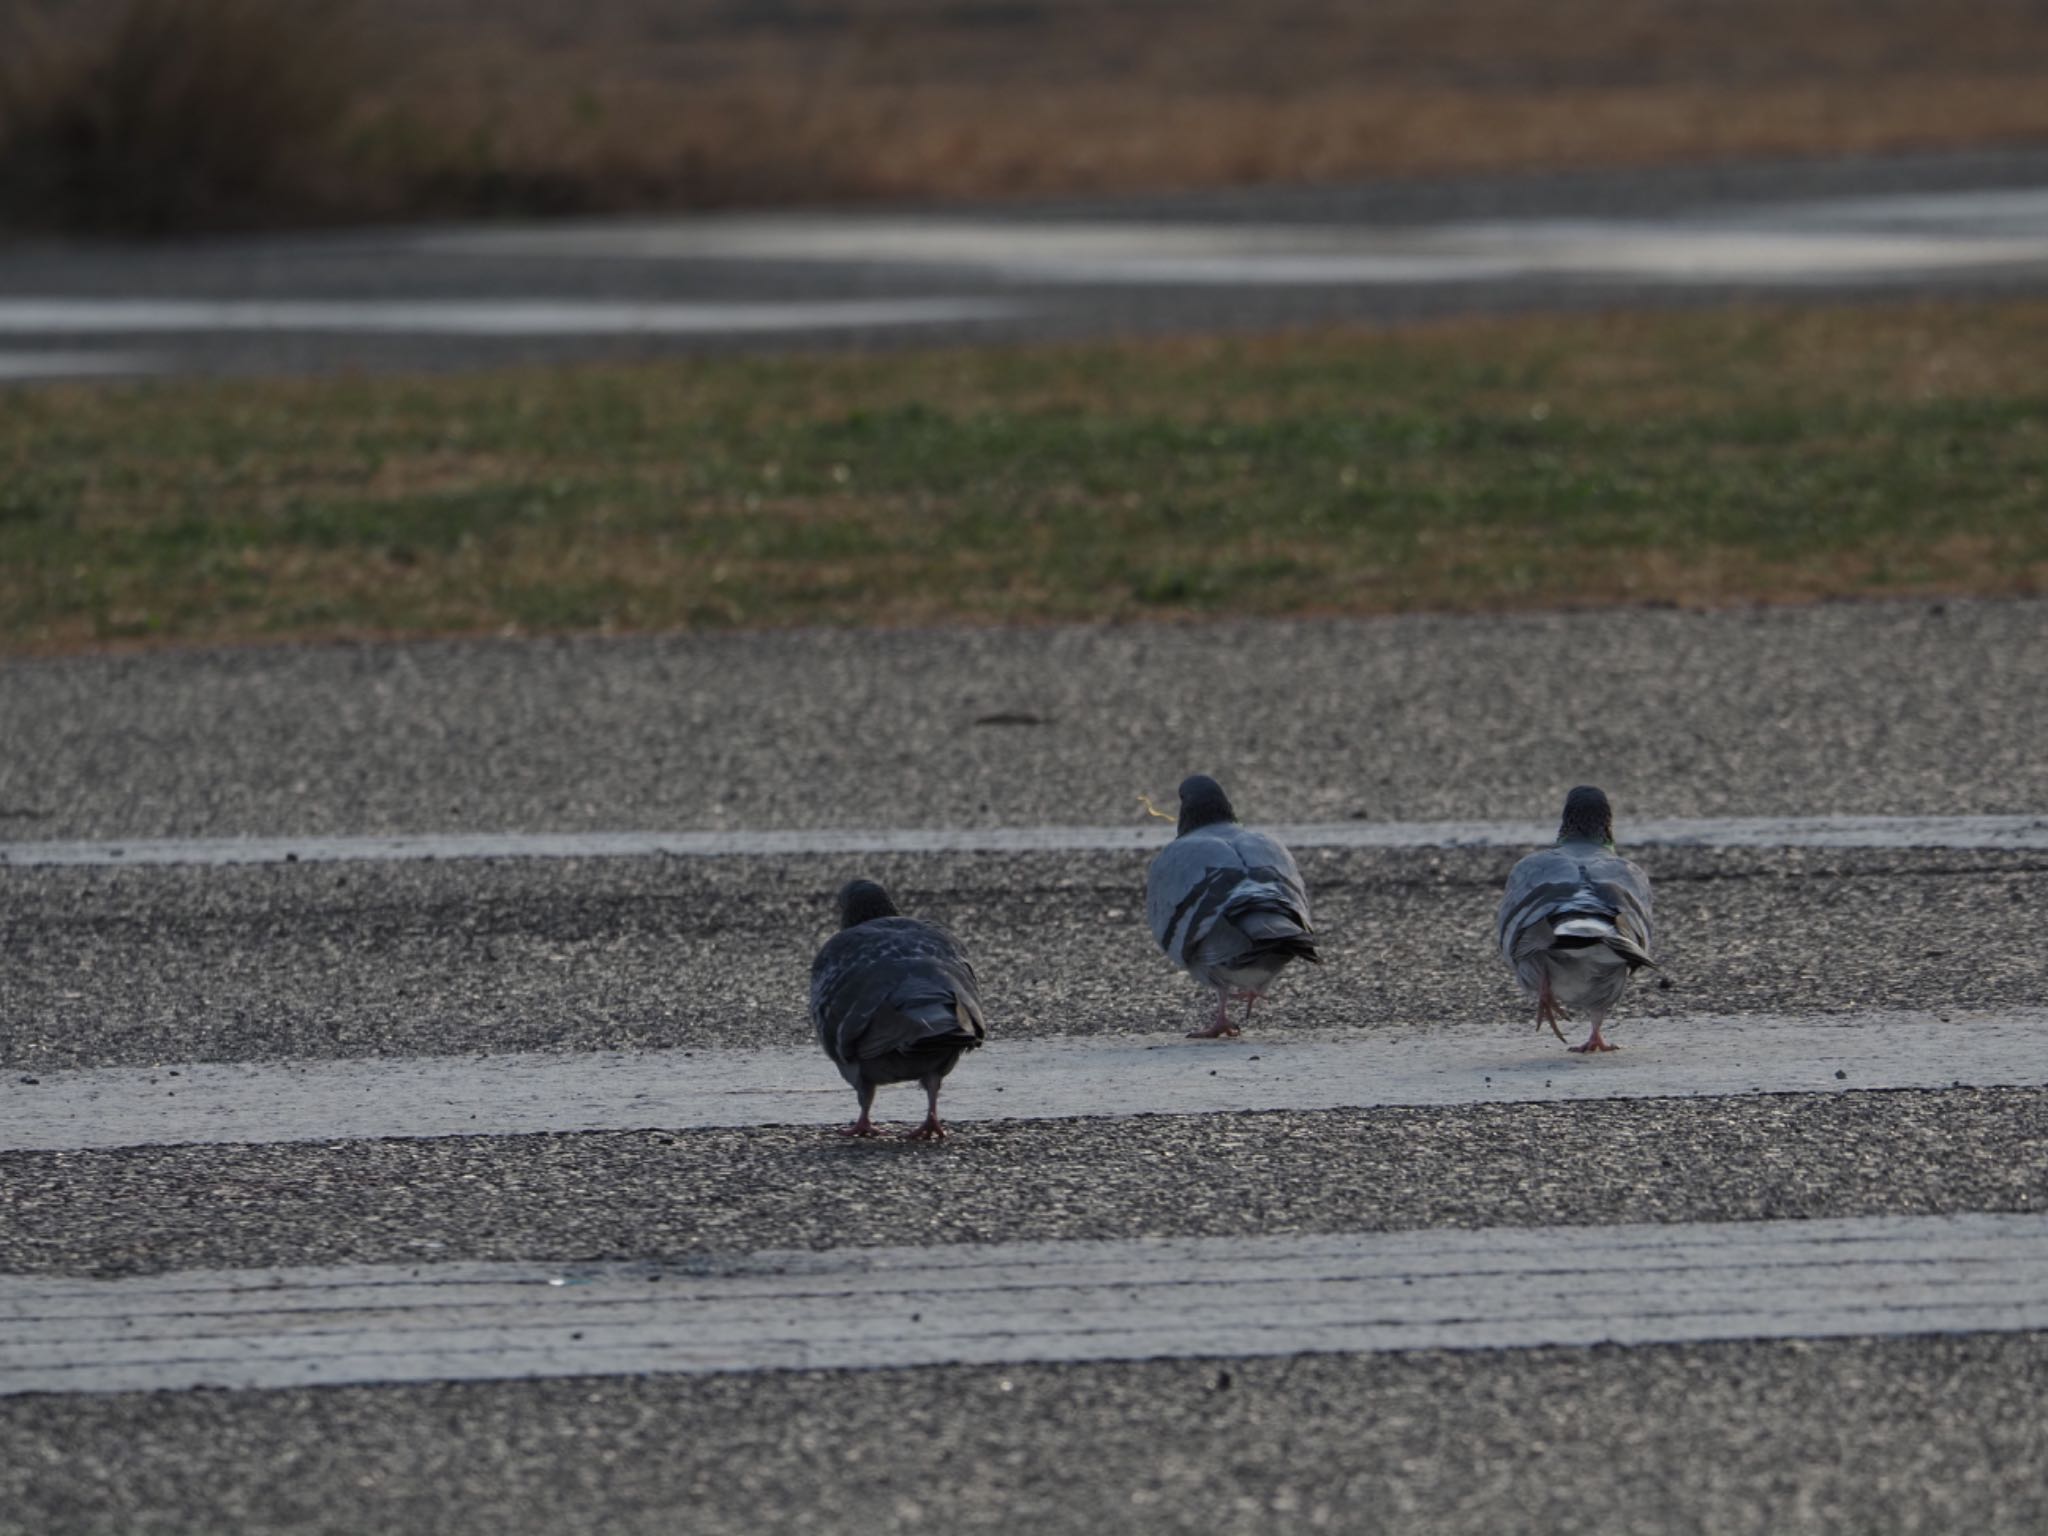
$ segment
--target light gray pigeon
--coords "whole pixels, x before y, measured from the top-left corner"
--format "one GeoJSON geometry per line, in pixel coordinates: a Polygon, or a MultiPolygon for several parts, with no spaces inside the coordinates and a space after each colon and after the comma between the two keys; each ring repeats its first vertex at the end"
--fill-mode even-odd
{"type": "Polygon", "coordinates": [[[859,1096],[860,1116],[843,1134],[862,1137],[878,1135],[869,1116],[879,1085],[916,1080],[925,1088],[928,1101],[928,1118],[908,1139],[945,1139],[936,1107],[941,1085],[964,1051],[982,1044],[987,1035],[974,972],[954,937],[936,925],[900,915],[884,889],[873,881],[855,879],[839,892],[841,930],[819,950],[811,970],[810,1012],[821,1046],[859,1096]]]}
{"type": "Polygon", "coordinates": [[[1146,887],[1147,923],[1168,958],[1217,992],[1217,1020],[1206,1029],[1190,1032],[1190,1039],[1238,1035],[1226,1007],[1232,989],[1244,996],[1248,1023],[1253,1001],[1295,957],[1321,963],[1311,935],[1309,898],[1289,850],[1269,836],[1240,826],[1222,787],[1207,775],[1193,775],[1179,785],[1180,808],[1175,839],[1149,865],[1146,887]]]}
{"type": "Polygon", "coordinates": [[[1524,990],[1536,999],[1538,1028],[1547,1024],[1562,1042],[1558,1021],[1580,1007],[1589,1012],[1592,1032],[1573,1052],[1592,1053],[1618,1049],[1602,1038],[1601,1028],[1638,967],[1657,965],[1650,955],[1652,892],[1647,873],[1615,852],[1610,804],[1601,789],[1582,785],[1568,792],[1556,846],[1527,855],[1511,871],[1498,913],[1497,932],[1501,950],[1524,990]]]}

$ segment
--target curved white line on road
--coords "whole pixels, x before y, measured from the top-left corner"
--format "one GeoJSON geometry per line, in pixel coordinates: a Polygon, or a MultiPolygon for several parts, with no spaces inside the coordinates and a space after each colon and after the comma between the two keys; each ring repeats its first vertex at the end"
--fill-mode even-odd
{"type": "MultiPolygon", "coordinates": [[[[969,1056],[948,1081],[941,1106],[951,1121],[1454,1105],[2048,1084],[2048,1009],[1999,1014],[1891,1012],[1804,1018],[1694,1016],[1651,1020],[1617,1030],[1625,1048],[1611,1056],[1581,1059],[1518,1019],[1481,1030],[1399,1029],[1341,1039],[1271,1036],[1198,1043],[1167,1035],[996,1041],[969,1056]]],[[[853,1117],[854,1096],[815,1048],[520,1054],[10,1072],[0,1079],[0,1151],[65,1151],[155,1145],[238,1144],[841,1123],[853,1117]]],[[[879,1112],[907,1114],[923,1100],[913,1086],[881,1095],[879,1112]]]]}
{"type": "Polygon", "coordinates": [[[1546,1347],[2031,1330],[2048,1326],[2048,1221],[2037,1215],[1980,1215],[1040,1243],[765,1253],[682,1265],[485,1263],[195,1272],[134,1279],[0,1277],[0,1395],[665,1374],[1546,1347]]]}
{"type": "MultiPolygon", "coordinates": [[[[1143,851],[1163,846],[1171,832],[1158,822],[1119,826],[734,830],[725,831],[429,834],[373,836],[94,840],[0,843],[0,866],[75,866],[215,865],[499,859],[549,859],[1143,851]]],[[[1626,827],[1627,850],[1661,847],[2009,850],[2048,851],[2048,815],[1959,815],[1955,816],[1841,816],[1644,819],[1626,827]]],[[[1529,848],[1553,841],[1555,822],[1446,822],[1282,824],[1265,827],[1295,849],[1529,848]]]]}
{"type": "Polygon", "coordinates": [[[1729,284],[1829,281],[2037,264],[2048,260],[2048,239],[2037,195],[2031,221],[2009,203],[1980,228],[1984,207],[1965,201],[1945,221],[1923,196],[1910,225],[1897,228],[1854,203],[1838,227],[1829,227],[1829,203],[1799,203],[1663,219],[1536,218],[1462,221],[1389,227],[1354,223],[1210,223],[792,214],[573,223],[552,226],[429,233],[416,240],[415,250],[486,257],[868,263],[971,272],[1015,283],[1259,287],[1451,284],[1540,277],[1631,278],[1656,282],[1729,284]]]}
{"type": "Polygon", "coordinates": [[[210,300],[19,297],[0,300],[0,333],[85,335],[95,334],[299,332],[518,337],[756,333],[947,324],[1012,318],[1025,310],[1017,301],[974,298],[921,298],[812,301],[654,302],[548,299],[378,301],[370,300],[210,300]]]}

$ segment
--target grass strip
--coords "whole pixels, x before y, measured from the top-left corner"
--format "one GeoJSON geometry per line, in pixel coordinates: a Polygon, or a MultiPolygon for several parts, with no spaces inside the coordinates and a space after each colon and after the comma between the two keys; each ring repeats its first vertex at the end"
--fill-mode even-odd
{"type": "Polygon", "coordinates": [[[431,634],[1159,618],[1664,602],[1693,605],[1924,593],[2031,594],[2048,580],[2048,303],[2006,302],[1475,320],[1389,333],[673,363],[444,378],[70,385],[0,394],[0,649],[19,654],[115,644],[431,634]]]}

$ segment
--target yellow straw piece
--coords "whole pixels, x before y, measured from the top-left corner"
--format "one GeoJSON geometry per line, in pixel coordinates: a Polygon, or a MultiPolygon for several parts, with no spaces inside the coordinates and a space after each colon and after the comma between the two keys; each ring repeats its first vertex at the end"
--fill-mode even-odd
{"type": "Polygon", "coordinates": [[[1142,803],[1148,815],[1155,818],[1171,822],[1177,822],[1177,817],[1161,811],[1157,808],[1147,794],[1141,792],[1137,796],[1138,800],[1142,803]]]}

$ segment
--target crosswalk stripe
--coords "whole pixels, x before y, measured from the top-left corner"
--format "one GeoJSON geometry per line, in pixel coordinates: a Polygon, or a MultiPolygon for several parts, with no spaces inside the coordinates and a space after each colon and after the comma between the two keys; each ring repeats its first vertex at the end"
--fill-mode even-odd
{"type": "MultiPolygon", "coordinates": [[[[1122,826],[1078,826],[440,834],[376,836],[129,839],[0,843],[0,864],[19,867],[201,865],[509,859],[571,859],[898,854],[1145,851],[1163,845],[1171,830],[1157,822],[1122,826]]],[[[1629,823],[1628,847],[2048,850],[2048,815],[1850,816],[1801,817],[1647,818],[1629,823]]],[[[1279,824],[1267,828],[1296,849],[1527,848],[1554,840],[1555,822],[1436,821],[1279,824]]]]}
{"type": "Polygon", "coordinates": [[[767,1253],[681,1265],[488,1263],[205,1272],[135,1279],[0,1276],[0,1395],[567,1376],[1465,1349],[2024,1330],[2048,1327],[2048,1217],[1977,1214],[1768,1222],[1497,1229],[1215,1239],[1156,1239],[767,1253]]]}
{"type": "MultiPolygon", "coordinates": [[[[942,1106],[949,1121],[1735,1095],[1761,1093],[2048,1084],[2048,1009],[1993,1013],[1878,1012],[1810,1017],[1694,1015],[1647,1020],[1620,1031],[1625,1048],[1609,1057],[1578,1058],[1520,1021],[1434,1032],[1393,1026],[1369,1036],[1255,1038],[1195,1043],[1170,1035],[997,1040],[967,1058],[947,1084],[942,1106]]],[[[105,1068],[9,1075],[0,1080],[0,1151],[55,1151],[151,1145],[254,1143],[825,1123],[852,1117],[853,1096],[819,1052],[803,1048],[522,1054],[105,1068]]],[[[879,1110],[922,1108],[915,1088],[882,1095],[879,1110]]]]}

